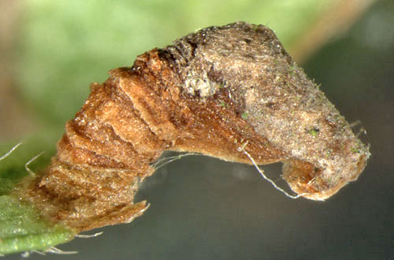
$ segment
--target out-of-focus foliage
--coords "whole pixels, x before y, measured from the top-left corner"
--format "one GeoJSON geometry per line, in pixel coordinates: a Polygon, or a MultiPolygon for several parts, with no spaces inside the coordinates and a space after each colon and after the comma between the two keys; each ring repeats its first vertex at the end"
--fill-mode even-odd
{"type": "Polygon", "coordinates": [[[107,77],[107,70],[122,66],[131,66],[136,56],[155,47],[169,45],[173,40],[197,29],[213,25],[220,25],[242,20],[253,23],[267,25],[275,31],[285,47],[289,47],[300,38],[325,10],[335,5],[338,1],[293,0],[275,1],[270,0],[256,1],[246,0],[192,1],[188,0],[162,1],[114,1],[104,0],[94,1],[90,0],[84,1],[72,0],[66,1],[28,0],[23,11],[23,23],[20,37],[18,55],[19,60],[18,73],[20,92],[43,117],[61,127],[79,108],[88,95],[90,82],[103,82],[107,77]]]}

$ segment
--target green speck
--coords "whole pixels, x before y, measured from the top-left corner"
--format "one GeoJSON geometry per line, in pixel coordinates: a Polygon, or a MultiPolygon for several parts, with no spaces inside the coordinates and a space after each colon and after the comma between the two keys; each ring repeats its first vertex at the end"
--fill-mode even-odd
{"type": "Polygon", "coordinates": [[[292,65],[290,65],[289,68],[289,72],[292,76],[293,75],[295,74],[296,66],[292,65]]]}
{"type": "Polygon", "coordinates": [[[354,147],[351,149],[352,154],[353,153],[359,153],[360,151],[358,148],[354,147]]]}
{"type": "Polygon", "coordinates": [[[312,128],[314,129],[309,130],[309,133],[314,137],[316,137],[318,135],[319,131],[317,128],[312,128]]]}
{"type": "Polygon", "coordinates": [[[245,112],[243,113],[242,113],[241,117],[243,118],[241,119],[247,120],[248,118],[248,114],[249,113],[245,112]]]}
{"type": "Polygon", "coordinates": [[[229,104],[223,101],[220,102],[220,106],[222,106],[224,108],[228,108],[231,106],[229,104]]]}

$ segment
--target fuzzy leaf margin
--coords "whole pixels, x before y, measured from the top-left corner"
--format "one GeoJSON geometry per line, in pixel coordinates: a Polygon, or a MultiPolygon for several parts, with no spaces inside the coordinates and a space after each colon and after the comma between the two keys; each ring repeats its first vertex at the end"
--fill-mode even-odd
{"type": "MultiPolygon", "coordinates": [[[[20,180],[28,174],[25,168],[25,163],[31,159],[32,155],[38,154],[38,151],[43,151],[43,147],[48,146],[47,142],[39,139],[41,138],[33,137],[34,141],[26,141],[20,148],[16,149],[20,144],[7,151],[0,152],[0,186],[0,255],[29,251],[46,251],[57,245],[70,241],[76,235],[74,231],[62,225],[52,223],[41,215],[31,204],[21,201],[16,197],[12,195],[12,191],[20,180]]],[[[47,152],[35,162],[33,162],[32,168],[43,168],[48,162],[52,152],[47,152]]],[[[8,143],[5,147],[11,147],[8,143]]]]}
{"type": "Polygon", "coordinates": [[[34,209],[32,205],[28,205],[9,195],[4,195],[0,197],[0,254],[5,254],[35,250],[45,251],[56,245],[70,241],[75,235],[73,231],[62,225],[56,224],[52,224],[48,221],[42,218],[38,212],[34,209]]]}

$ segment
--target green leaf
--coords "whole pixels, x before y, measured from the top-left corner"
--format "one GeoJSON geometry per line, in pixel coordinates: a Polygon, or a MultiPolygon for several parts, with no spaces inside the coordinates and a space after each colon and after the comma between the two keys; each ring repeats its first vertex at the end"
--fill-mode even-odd
{"type": "Polygon", "coordinates": [[[2,195],[0,199],[0,254],[6,254],[34,250],[40,250],[44,251],[56,245],[70,241],[75,235],[73,231],[59,224],[55,225],[44,219],[40,215],[33,207],[32,205],[27,205],[8,195],[2,195]]]}
{"type": "MultiPolygon", "coordinates": [[[[73,231],[61,225],[51,223],[40,215],[34,206],[20,201],[9,194],[17,183],[28,174],[25,168],[25,163],[40,152],[44,148],[41,146],[47,146],[46,142],[35,136],[34,141],[27,141],[19,147],[8,151],[1,151],[0,155],[0,254],[6,254],[34,250],[40,250],[45,251],[56,245],[70,241],[75,235],[73,231]]],[[[30,167],[35,170],[38,165],[42,169],[44,164],[48,164],[51,152],[48,152],[35,161],[31,163],[30,167]]]]}

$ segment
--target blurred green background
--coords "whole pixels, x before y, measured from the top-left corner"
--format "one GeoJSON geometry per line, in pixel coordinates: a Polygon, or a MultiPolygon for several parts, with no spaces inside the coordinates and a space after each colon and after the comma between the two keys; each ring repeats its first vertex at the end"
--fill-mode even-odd
{"type": "MultiPolygon", "coordinates": [[[[152,205],[144,216],[127,225],[106,228],[103,236],[86,240],[78,239],[60,247],[65,250],[80,251],[73,259],[389,259],[394,257],[393,222],[394,168],[394,140],[392,136],[394,125],[394,29],[394,1],[342,0],[303,0],[161,1],[105,1],[1,0],[0,5],[0,123],[1,151],[6,151],[21,140],[25,141],[24,145],[0,164],[1,173],[10,179],[24,171],[24,163],[42,150],[48,151],[31,167],[36,170],[46,163],[54,152],[55,144],[62,134],[64,125],[79,109],[88,95],[90,82],[103,82],[107,77],[107,71],[116,67],[131,66],[136,56],[155,47],[167,46],[175,39],[200,28],[213,25],[221,25],[240,20],[267,25],[274,30],[290,54],[303,66],[310,77],[322,84],[321,88],[350,122],[360,120],[368,133],[364,141],[371,143],[372,157],[366,170],[357,182],[353,183],[327,202],[319,203],[303,200],[291,201],[265,183],[251,167],[223,162],[209,158],[186,158],[160,170],[141,187],[137,199],[147,199],[152,205]]],[[[263,169],[282,186],[286,185],[280,178],[280,165],[272,165],[263,169]]],[[[42,259],[37,255],[32,255],[30,259],[42,259]]]]}
{"type": "MultiPolygon", "coordinates": [[[[324,0],[319,1],[309,0],[259,1],[243,0],[221,1],[161,1],[128,1],[90,0],[82,1],[72,0],[66,1],[26,0],[24,1],[8,1],[12,5],[18,4],[18,20],[15,27],[15,37],[12,47],[13,55],[11,61],[13,65],[10,71],[14,76],[13,81],[17,98],[22,100],[21,106],[30,110],[34,119],[26,120],[33,127],[37,126],[38,122],[46,124],[46,132],[53,128],[61,132],[65,121],[69,120],[79,109],[88,95],[90,82],[103,82],[107,77],[107,71],[120,66],[131,66],[136,56],[155,47],[170,45],[173,40],[201,28],[214,25],[222,25],[240,20],[267,25],[276,31],[280,39],[288,49],[296,45],[321,18],[340,5],[338,0],[324,0]]],[[[11,131],[7,133],[13,136],[15,132],[11,131]]],[[[0,139],[5,140],[4,135],[0,139]]]]}

